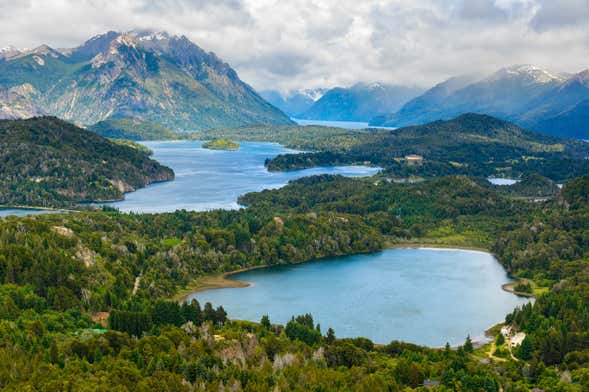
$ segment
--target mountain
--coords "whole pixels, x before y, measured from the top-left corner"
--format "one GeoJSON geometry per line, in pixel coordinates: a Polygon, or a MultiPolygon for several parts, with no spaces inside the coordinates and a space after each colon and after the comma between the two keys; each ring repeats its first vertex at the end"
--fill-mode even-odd
{"type": "Polygon", "coordinates": [[[431,177],[460,174],[479,177],[498,176],[510,178],[519,178],[535,173],[559,182],[589,173],[589,143],[573,139],[548,136],[525,130],[510,122],[486,115],[467,113],[450,120],[440,120],[425,124],[375,132],[360,132],[353,135],[334,136],[313,141],[312,145],[302,145],[301,149],[308,151],[315,147],[313,152],[280,155],[267,162],[269,170],[291,170],[311,167],[370,163],[383,169],[382,173],[392,178],[431,177]],[[410,155],[422,156],[408,159],[410,155]]]}
{"type": "Polygon", "coordinates": [[[589,69],[574,75],[573,75],[564,83],[538,99],[530,110],[520,116],[519,121],[525,126],[536,131],[549,134],[568,136],[581,138],[585,139],[589,139],[589,123],[586,122],[589,115],[588,109],[589,93],[589,69]]]}
{"type": "Polygon", "coordinates": [[[170,130],[158,124],[153,123],[132,118],[114,118],[98,122],[87,129],[107,138],[124,139],[136,141],[153,140],[172,140],[181,138],[180,134],[170,130]]]}
{"type": "Polygon", "coordinates": [[[396,86],[377,83],[368,84],[364,83],[359,83],[347,88],[337,87],[328,91],[304,113],[299,116],[304,119],[320,120],[343,121],[368,121],[375,116],[396,111],[406,102],[420,94],[422,90],[415,87],[396,86]]]}
{"type": "Polygon", "coordinates": [[[261,96],[273,105],[292,117],[296,118],[306,111],[318,100],[324,95],[327,90],[328,89],[319,88],[315,89],[304,89],[291,91],[284,95],[275,90],[264,90],[259,92],[261,96]]]}
{"type": "Polygon", "coordinates": [[[544,119],[534,126],[534,129],[541,133],[555,135],[560,135],[582,139],[589,139],[589,99],[584,101],[583,101],[569,110],[567,110],[553,117],[544,119]]]}
{"type": "Polygon", "coordinates": [[[510,120],[516,119],[518,114],[525,112],[536,99],[564,83],[564,78],[534,66],[528,65],[518,65],[504,68],[481,80],[468,83],[468,79],[451,79],[435,87],[416,99],[403,106],[397,113],[383,122],[378,119],[373,120],[374,125],[397,126],[403,126],[421,124],[437,120],[444,120],[453,118],[461,114],[471,112],[491,115],[510,120]],[[457,88],[449,89],[448,94],[435,94],[439,88],[451,84],[455,84],[457,88]],[[441,99],[428,99],[433,95],[441,99]],[[462,86],[460,82],[466,82],[462,86]]]}
{"type": "Polygon", "coordinates": [[[124,193],[143,187],[152,182],[172,180],[175,176],[172,170],[159,164],[143,153],[127,146],[115,144],[96,134],[54,117],[37,117],[25,120],[0,120],[0,159],[2,163],[0,170],[0,205],[66,206],[74,202],[121,199],[124,193]]]}
{"type": "Polygon", "coordinates": [[[398,113],[376,116],[370,120],[370,125],[380,125],[392,122],[399,118],[414,118],[422,116],[426,116],[428,111],[443,104],[444,100],[456,91],[459,90],[476,81],[476,76],[465,75],[463,76],[454,77],[436,85],[421,95],[404,104],[398,113]]]}
{"type": "Polygon", "coordinates": [[[531,65],[520,65],[502,69],[480,81],[459,80],[453,78],[432,88],[422,95],[407,103],[398,112],[371,119],[371,125],[397,126],[416,125],[442,119],[449,119],[461,114],[471,112],[491,115],[514,122],[518,125],[536,132],[560,136],[589,138],[589,126],[586,121],[588,115],[587,104],[589,97],[589,70],[573,75],[556,74],[531,65]]]}
{"type": "MultiPolygon", "coordinates": [[[[46,45],[34,49],[0,57],[0,88],[9,89],[30,84],[37,94],[33,102],[44,112],[81,124],[92,124],[109,118],[130,117],[163,125],[173,129],[199,130],[215,127],[237,126],[251,123],[284,124],[292,123],[286,115],[263,99],[248,85],[240,80],[236,72],[213,53],[206,52],[183,36],[172,36],[165,33],[146,31],[135,31],[125,33],[109,32],[92,38],[79,47],[71,49],[56,50],[46,45]]],[[[3,109],[0,116],[8,117],[9,109],[3,109]]],[[[3,106],[11,106],[11,101],[5,100],[3,106]]]]}
{"type": "Polygon", "coordinates": [[[15,119],[25,117],[36,116],[44,114],[44,111],[34,103],[38,97],[38,91],[31,85],[27,83],[9,88],[4,88],[0,87],[0,118],[5,119],[15,119]]]}

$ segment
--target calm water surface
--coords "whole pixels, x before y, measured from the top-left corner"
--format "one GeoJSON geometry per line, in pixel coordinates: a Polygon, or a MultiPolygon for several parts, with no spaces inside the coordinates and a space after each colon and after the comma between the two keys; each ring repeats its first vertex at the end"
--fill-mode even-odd
{"type": "Polygon", "coordinates": [[[488,178],[487,180],[493,184],[496,185],[512,185],[520,181],[520,180],[511,179],[505,178],[488,178]]]}
{"type": "Polygon", "coordinates": [[[178,209],[201,211],[221,208],[226,209],[238,209],[237,198],[245,193],[284,186],[288,181],[315,174],[339,174],[347,176],[369,176],[377,173],[379,168],[361,166],[322,167],[284,172],[268,172],[264,165],[265,159],[281,154],[296,152],[273,143],[240,142],[241,149],[234,151],[211,150],[202,148],[202,141],[178,141],[176,142],[144,142],[145,145],[154,151],[153,158],[174,170],[177,178],[173,181],[154,184],[125,195],[125,200],[107,204],[123,211],[144,212],[152,213],[174,211],[178,209]]]}
{"type": "Polygon", "coordinates": [[[443,346],[447,341],[453,344],[461,344],[469,333],[475,339],[482,339],[487,328],[504,319],[505,314],[528,301],[502,290],[501,285],[510,281],[505,271],[491,254],[471,251],[431,249],[391,249],[379,253],[333,258],[291,266],[281,266],[249,271],[235,275],[231,279],[252,282],[252,287],[210,290],[194,294],[189,298],[196,298],[202,303],[209,301],[216,305],[223,305],[232,318],[258,321],[267,313],[273,323],[285,323],[294,315],[310,312],[325,332],[328,327],[333,327],[338,337],[365,336],[378,343],[387,343],[395,339],[432,346],[443,346]]]}
{"type": "Polygon", "coordinates": [[[315,120],[308,120],[292,118],[298,125],[306,126],[307,125],[318,125],[327,127],[331,127],[349,129],[354,129],[356,130],[369,128],[388,129],[397,129],[393,127],[369,126],[368,122],[337,121],[315,120]]]}
{"type": "Polygon", "coordinates": [[[33,215],[53,213],[60,213],[65,211],[53,210],[32,209],[22,208],[0,208],[0,217],[5,216],[22,216],[33,215]]]}

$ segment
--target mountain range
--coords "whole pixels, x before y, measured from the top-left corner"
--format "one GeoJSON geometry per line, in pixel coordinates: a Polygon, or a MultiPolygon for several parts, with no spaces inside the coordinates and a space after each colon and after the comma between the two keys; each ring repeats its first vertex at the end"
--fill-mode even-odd
{"type": "Polygon", "coordinates": [[[312,107],[314,103],[318,101],[328,90],[324,88],[317,88],[313,89],[303,89],[290,91],[285,94],[275,90],[263,90],[258,93],[270,103],[291,117],[299,118],[303,112],[304,113],[312,107]]]}
{"type": "Polygon", "coordinates": [[[277,124],[292,124],[286,115],[266,101],[238,77],[235,71],[213,53],[207,52],[183,36],[170,35],[164,32],[134,31],[122,33],[112,31],[91,38],[79,47],[59,50],[43,45],[31,50],[21,51],[12,47],[0,50],[0,118],[18,118],[44,114],[50,114],[79,124],[90,125],[109,118],[135,118],[160,124],[173,129],[198,130],[216,127],[235,126],[254,123],[277,124]]]}
{"type": "Polygon", "coordinates": [[[465,113],[478,113],[492,115],[515,123],[527,129],[546,134],[584,138],[589,138],[589,70],[573,75],[558,74],[530,65],[518,65],[502,69],[482,79],[471,76],[452,78],[435,86],[420,96],[408,102],[399,110],[390,114],[373,118],[369,123],[372,125],[396,127],[423,124],[431,121],[449,119],[465,113]]]}
{"type": "Polygon", "coordinates": [[[300,113],[297,117],[302,119],[317,120],[348,121],[367,121],[376,116],[395,111],[401,108],[403,104],[422,93],[423,89],[412,87],[392,85],[380,83],[358,83],[348,88],[338,87],[329,90],[309,108],[304,112],[300,113]]]}

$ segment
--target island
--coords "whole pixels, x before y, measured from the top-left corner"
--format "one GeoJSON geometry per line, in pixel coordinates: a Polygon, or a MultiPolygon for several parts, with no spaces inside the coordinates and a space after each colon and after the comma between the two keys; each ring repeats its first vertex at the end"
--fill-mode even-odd
{"type": "Polygon", "coordinates": [[[238,150],[240,147],[238,143],[225,139],[215,139],[203,143],[202,147],[204,148],[216,150],[238,150]]]}

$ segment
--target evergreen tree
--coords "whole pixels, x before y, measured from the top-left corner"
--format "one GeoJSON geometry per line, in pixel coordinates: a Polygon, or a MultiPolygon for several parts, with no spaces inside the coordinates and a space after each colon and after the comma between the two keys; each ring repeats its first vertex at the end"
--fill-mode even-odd
{"type": "Polygon", "coordinates": [[[525,360],[530,360],[532,356],[533,348],[532,343],[529,337],[527,336],[526,336],[519,347],[517,351],[517,355],[520,359],[525,360]]]}
{"type": "Polygon", "coordinates": [[[271,323],[268,315],[263,315],[261,319],[261,324],[264,328],[269,329],[271,328],[271,323]]]}
{"type": "Polygon", "coordinates": [[[465,353],[472,353],[474,350],[473,344],[471,339],[470,335],[468,335],[464,344],[464,349],[465,353]]]}
{"type": "Polygon", "coordinates": [[[336,339],[334,330],[330,327],[327,331],[326,340],[327,344],[332,344],[335,340],[336,339]]]}

